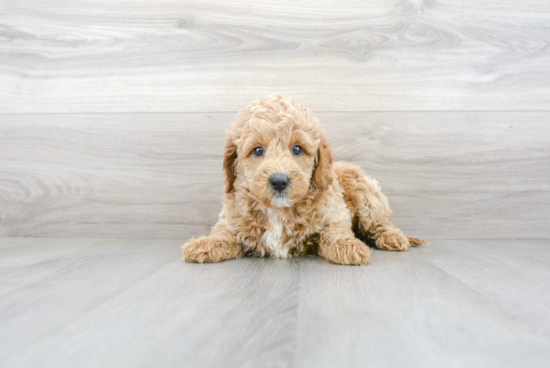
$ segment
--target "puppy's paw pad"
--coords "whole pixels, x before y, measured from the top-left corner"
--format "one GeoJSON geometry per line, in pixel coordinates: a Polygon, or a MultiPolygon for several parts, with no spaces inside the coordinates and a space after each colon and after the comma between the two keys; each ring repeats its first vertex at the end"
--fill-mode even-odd
{"type": "Polygon", "coordinates": [[[370,259],[371,249],[363,242],[355,238],[346,239],[338,240],[327,249],[322,254],[329,262],[338,264],[349,265],[365,265],[369,263],[370,259]]]}

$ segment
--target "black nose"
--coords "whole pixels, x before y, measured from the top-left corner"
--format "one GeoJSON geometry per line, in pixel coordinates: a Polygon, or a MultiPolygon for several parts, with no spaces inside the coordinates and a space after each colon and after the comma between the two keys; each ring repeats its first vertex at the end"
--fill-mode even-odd
{"type": "Polygon", "coordinates": [[[270,179],[270,184],[273,189],[279,192],[281,192],[287,188],[289,184],[290,180],[288,176],[285,174],[274,174],[270,179]]]}

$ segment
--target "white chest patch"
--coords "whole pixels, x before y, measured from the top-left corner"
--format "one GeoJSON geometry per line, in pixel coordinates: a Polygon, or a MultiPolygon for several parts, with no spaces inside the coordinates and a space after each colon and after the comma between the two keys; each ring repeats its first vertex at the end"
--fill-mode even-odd
{"type": "Polygon", "coordinates": [[[282,245],[282,239],[284,228],[283,221],[280,215],[277,211],[268,208],[267,213],[269,220],[270,225],[263,235],[262,239],[266,247],[270,250],[270,254],[275,257],[286,258],[288,257],[289,248],[282,245]]]}

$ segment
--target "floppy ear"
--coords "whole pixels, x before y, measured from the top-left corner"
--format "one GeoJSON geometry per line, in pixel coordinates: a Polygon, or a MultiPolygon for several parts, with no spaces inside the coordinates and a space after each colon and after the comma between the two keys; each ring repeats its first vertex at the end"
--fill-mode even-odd
{"type": "Polygon", "coordinates": [[[312,176],[312,180],[320,191],[325,191],[332,182],[331,168],[333,161],[333,157],[330,148],[330,144],[324,134],[322,134],[321,139],[318,150],[315,168],[312,176]]]}
{"type": "Polygon", "coordinates": [[[229,136],[226,144],[224,157],[223,164],[225,175],[225,193],[228,193],[234,190],[233,186],[235,179],[235,165],[237,157],[237,146],[233,142],[232,138],[229,136]]]}

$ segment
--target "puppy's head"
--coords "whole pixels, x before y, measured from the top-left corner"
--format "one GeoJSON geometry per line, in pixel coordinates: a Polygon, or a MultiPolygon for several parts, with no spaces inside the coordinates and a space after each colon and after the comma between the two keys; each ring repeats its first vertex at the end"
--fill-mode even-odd
{"type": "Polygon", "coordinates": [[[260,99],[239,112],[239,120],[229,132],[224,159],[224,168],[226,176],[225,193],[240,189],[248,190],[253,197],[268,207],[290,207],[306,195],[309,190],[325,191],[332,181],[331,171],[332,157],[327,140],[321,130],[318,122],[311,111],[289,98],[276,95],[260,99]]]}

